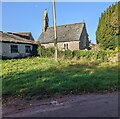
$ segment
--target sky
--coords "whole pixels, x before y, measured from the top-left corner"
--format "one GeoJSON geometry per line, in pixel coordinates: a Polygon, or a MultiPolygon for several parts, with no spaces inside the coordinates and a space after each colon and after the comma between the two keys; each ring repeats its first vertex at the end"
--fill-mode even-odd
{"type": "MultiPolygon", "coordinates": [[[[8,32],[31,32],[35,40],[37,40],[40,35],[42,31],[43,21],[43,14],[45,9],[47,9],[49,18],[49,26],[53,26],[52,6],[52,3],[50,2],[2,2],[2,29],[0,29],[1,31],[8,32]]],[[[96,38],[95,33],[98,25],[99,17],[100,17],[102,12],[108,8],[108,7],[114,3],[115,2],[56,2],[56,19],[57,25],[71,24],[78,23],[85,21],[87,29],[88,35],[89,33],[89,39],[93,42],[91,43],[96,43],[96,38]]]]}

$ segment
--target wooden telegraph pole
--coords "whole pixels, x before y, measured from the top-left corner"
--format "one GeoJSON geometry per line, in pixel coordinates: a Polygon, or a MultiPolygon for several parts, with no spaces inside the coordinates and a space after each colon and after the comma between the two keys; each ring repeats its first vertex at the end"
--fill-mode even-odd
{"type": "Polygon", "coordinates": [[[54,29],[54,42],[55,54],[54,59],[55,57],[55,61],[57,61],[57,35],[56,22],[56,13],[55,4],[55,0],[52,0],[52,3],[53,15],[54,29]]]}

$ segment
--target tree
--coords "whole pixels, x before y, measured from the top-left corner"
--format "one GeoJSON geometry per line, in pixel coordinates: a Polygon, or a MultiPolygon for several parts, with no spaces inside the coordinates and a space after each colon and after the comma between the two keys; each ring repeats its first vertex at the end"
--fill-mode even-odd
{"type": "Polygon", "coordinates": [[[118,3],[113,4],[105,11],[104,12],[103,14],[102,12],[100,19],[99,17],[99,21],[96,33],[96,40],[97,44],[99,44],[105,49],[116,49],[114,48],[118,47],[119,43],[118,45],[118,39],[120,36],[120,32],[119,28],[120,30],[119,15],[118,17],[119,13],[118,15],[120,4],[120,2],[116,2],[118,3]]]}

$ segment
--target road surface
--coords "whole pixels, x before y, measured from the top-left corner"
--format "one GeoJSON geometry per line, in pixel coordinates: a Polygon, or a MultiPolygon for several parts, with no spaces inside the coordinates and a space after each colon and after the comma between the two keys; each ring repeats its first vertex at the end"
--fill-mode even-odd
{"type": "Polygon", "coordinates": [[[78,95],[74,95],[64,96],[60,98],[53,98],[43,102],[39,104],[38,102],[34,105],[35,104],[31,102],[31,106],[26,108],[21,109],[15,112],[3,114],[4,117],[118,117],[118,93],[116,92],[112,93],[102,94],[96,94],[78,95]]]}

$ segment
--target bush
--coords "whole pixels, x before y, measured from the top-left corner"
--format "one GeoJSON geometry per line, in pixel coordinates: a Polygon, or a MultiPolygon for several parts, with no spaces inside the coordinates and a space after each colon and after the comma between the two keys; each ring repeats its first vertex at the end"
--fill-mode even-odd
{"type": "Polygon", "coordinates": [[[49,48],[45,49],[45,48],[40,46],[39,48],[38,46],[38,55],[41,57],[53,57],[54,56],[54,52],[55,52],[54,48],[49,48]]]}
{"type": "Polygon", "coordinates": [[[78,51],[73,51],[74,57],[78,58],[77,59],[85,57],[83,58],[90,58],[92,54],[92,52],[90,51],[80,50],[76,50],[78,51]]]}
{"type": "Polygon", "coordinates": [[[64,58],[65,56],[64,55],[64,51],[59,51],[58,49],[58,57],[60,58],[64,58]]]}
{"type": "Polygon", "coordinates": [[[70,50],[65,50],[64,52],[65,58],[72,59],[73,57],[73,52],[70,50]]]}

